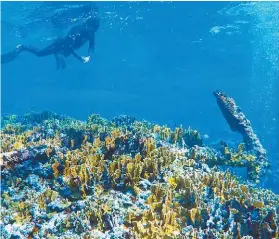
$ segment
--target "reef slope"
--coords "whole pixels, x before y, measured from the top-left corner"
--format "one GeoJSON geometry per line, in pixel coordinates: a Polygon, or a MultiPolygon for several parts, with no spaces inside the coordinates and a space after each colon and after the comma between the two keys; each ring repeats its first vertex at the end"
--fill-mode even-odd
{"type": "Polygon", "coordinates": [[[257,187],[249,181],[241,180],[228,171],[222,171],[219,166],[239,167],[249,165],[250,175],[258,175],[257,153],[246,148],[243,142],[235,148],[229,148],[227,144],[221,144],[219,149],[214,149],[204,145],[199,132],[190,128],[180,127],[173,129],[144,121],[140,121],[128,116],[121,116],[108,120],[94,114],[89,116],[87,122],[77,120],[47,111],[40,114],[29,114],[22,117],[16,116],[6,116],[2,118],[1,139],[1,238],[151,238],[259,238],[263,239],[278,238],[279,212],[279,197],[270,191],[257,187]]]}

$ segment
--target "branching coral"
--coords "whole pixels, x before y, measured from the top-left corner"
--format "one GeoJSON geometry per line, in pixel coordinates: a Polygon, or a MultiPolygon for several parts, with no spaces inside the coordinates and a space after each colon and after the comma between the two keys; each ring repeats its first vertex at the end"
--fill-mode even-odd
{"type": "Polygon", "coordinates": [[[267,190],[254,187],[250,184],[242,181],[230,173],[219,170],[218,166],[248,167],[251,173],[257,175],[258,165],[254,154],[241,144],[235,150],[223,144],[219,152],[203,145],[199,132],[191,129],[183,129],[182,126],[172,130],[166,126],[155,125],[145,121],[137,121],[133,118],[122,116],[111,121],[106,120],[97,115],[91,115],[87,122],[83,122],[49,113],[5,119],[8,129],[0,137],[6,141],[2,148],[1,160],[3,181],[1,185],[4,191],[2,195],[4,224],[7,228],[12,224],[12,230],[6,231],[4,238],[9,238],[16,235],[15,231],[22,227],[20,233],[23,238],[33,237],[44,238],[52,237],[71,238],[104,238],[108,235],[112,238],[239,238],[243,237],[266,238],[278,237],[279,196],[267,190]],[[20,124],[19,130],[12,124],[20,124]]]}

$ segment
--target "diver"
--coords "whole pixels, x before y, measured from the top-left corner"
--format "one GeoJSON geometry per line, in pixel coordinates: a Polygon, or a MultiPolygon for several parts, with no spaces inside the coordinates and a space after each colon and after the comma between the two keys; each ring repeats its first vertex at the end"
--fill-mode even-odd
{"type": "Polygon", "coordinates": [[[73,55],[77,59],[83,63],[88,63],[90,60],[94,51],[95,45],[95,33],[98,29],[100,24],[100,20],[97,13],[86,20],[85,22],[75,26],[70,30],[66,37],[62,38],[59,38],[54,42],[48,46],[42,49],[38,49],[34,47],[30,46],[22,45],[18,45],[14,51],[1,55],[1,64],[7,63],[12,61],[18,57],[20,53],[25,52],[29,52],[39,57],[43,57],[51,55],[55,56],[57,69],[64,69],[66,66],[64,58],[73,55]],[[88,41],[89,43],[88,54],[86,57],[77,55],[75,51],[84,45],[88,41]]]}

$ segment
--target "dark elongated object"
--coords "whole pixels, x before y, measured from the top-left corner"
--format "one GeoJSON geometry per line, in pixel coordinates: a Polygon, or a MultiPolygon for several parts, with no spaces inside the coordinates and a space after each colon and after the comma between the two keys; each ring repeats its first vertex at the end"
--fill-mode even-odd
{"type": "Polygon", "coordinates": [[[9,53],[8,53],[1,55],[1,64],[7,63],[12,61],[16,58],[17,58],[20,53],[19,49],[15,49],[15,50],[9,53]]]}
{"type": "Polygon", "coordinates": [[[218,91],[214,91],[213,93],[217,100],[217,103],[223,115],[230,127],[232,131],[238,132],[243,136],[243,140],[245,144],[247,150],[251,151],[255,153],[257,157],[257,161],[255,166],[258,166],[259,170],[259,175],[263,174],[263,168],[267,166],[266,150],[264,149],[257,136],[254,132],[250,122],[242,112],[240,108],[236,105],[235,101],[223,92],[218,91]]]}

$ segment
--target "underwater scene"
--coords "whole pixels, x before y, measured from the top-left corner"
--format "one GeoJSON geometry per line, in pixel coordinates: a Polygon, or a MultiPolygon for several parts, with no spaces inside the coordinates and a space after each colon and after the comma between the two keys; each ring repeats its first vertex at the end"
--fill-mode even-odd
{"type": "Polygon", "coordinates": [[[3,1],[1,5],[1,148],[0,156],[1,174],[1,239],[24,239],[38,238],[87,239],[93,238],[112,239],[270,239],[279,237],[279,109],[278,105],[279,73],[279,2],[172,2],[168,1],[116,2],[65,1],[11,2],[3,1]]]}

